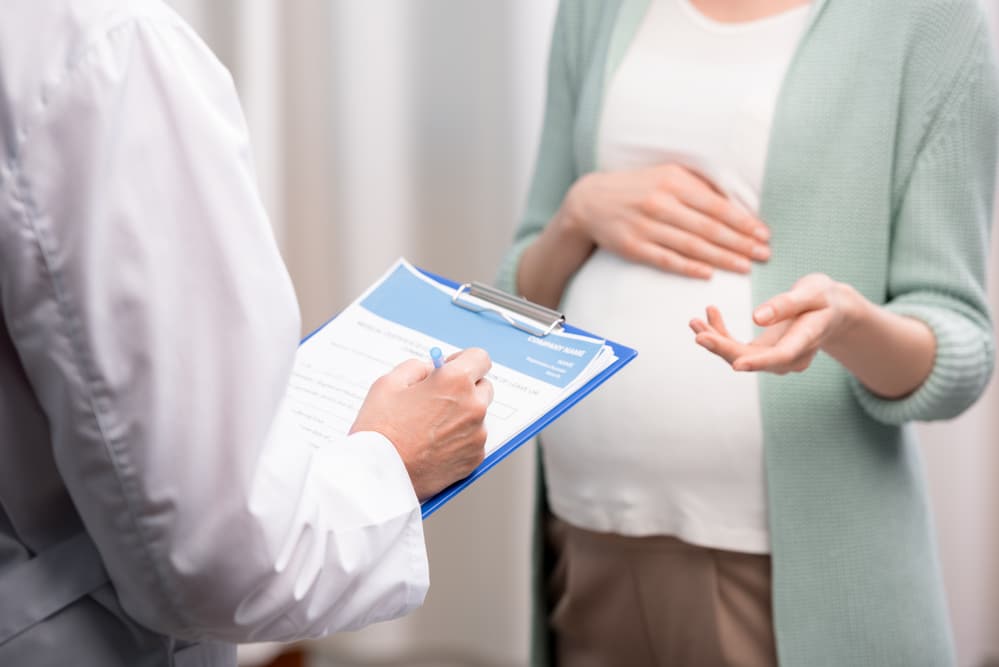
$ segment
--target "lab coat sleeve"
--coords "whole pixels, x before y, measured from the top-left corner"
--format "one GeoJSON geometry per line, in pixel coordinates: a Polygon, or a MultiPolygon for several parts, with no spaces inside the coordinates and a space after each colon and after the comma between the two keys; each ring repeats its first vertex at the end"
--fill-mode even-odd
{"type": "Polygon", "coordinates": [[[49,421],[56,461],[73,501],[98,548],[125,610],[151,629],[185,638],[239,641],[299,639],[395,617],[421,604],[429,582],[419,505],[405,469],[391,443],[375,433],[358,434],[316,450],[301,442],[281,405],[301,330],[295,295],[258,196],[244,123],[230,76],[192,32],[164,8],[163,13],[123,19],[100,34],[70,60],[21,121],[20,144],[3,189],[17,217],[18,252],[6,256],[3,308],[23,365],[49,421]]]}

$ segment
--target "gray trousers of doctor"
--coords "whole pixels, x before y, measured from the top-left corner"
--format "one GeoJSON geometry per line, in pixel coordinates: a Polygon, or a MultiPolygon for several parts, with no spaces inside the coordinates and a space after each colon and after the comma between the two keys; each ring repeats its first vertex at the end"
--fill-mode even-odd
{"type": "Polygon", "coordinates": [[[23,667],[204,667],[228,667],[236,664],[236,646],[222,643],[188,643],[154,633],[131,620],[119,604],[96,549],[86,532],[82,532],[29,558],[23,558],[25,551],[13,536],[5,533],[11,523],[0,508],[0,665],[23,667]]]}

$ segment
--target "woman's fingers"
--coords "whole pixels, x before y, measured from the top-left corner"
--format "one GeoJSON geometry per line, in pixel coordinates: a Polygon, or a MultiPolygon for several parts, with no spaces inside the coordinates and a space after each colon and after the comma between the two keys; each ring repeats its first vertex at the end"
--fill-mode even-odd
{"type": "Polygon", "coordinates": [[[762,371],[785,372],[804,369],[815,355],[819,347],[826,328],[825,323],[827,318],[818,313],[804,315],[795,320],[780,339],[772,346],[750,350],[733,362],[733,368],[738,371],[762,371]]]}
{"type": "Polygon", "coordinates": [[[789,291],[776,296],[761,304],[754,312],[753,319],[758,326],[769,326],[776,323],[799,316],[807,312],[825,308],[828,304],[824,287],[814,282],[803,282],[789,291]]]}
{"type": "Polygon", "coordinates": [[[714,267],[739,273],[748,273],[752,268],[749,260],[735,252],[725,249],[679,227],[648,218],[643,221],[641,233],[654,242],[685,257],[714,267]]]}
{"type": "Polygon", "coordinates": [[[734,204],[691,170],[676,164],[664,165],[627,172],[594,173],[580,179],[573,187],[573,218],[593,243],[626,259],[648,265],[664,271],[701,279],[709,278],[715,268],[746,274],[751,270],[751,261],[766,261],[770,256],[765,225],[734,204]]]}
{"type": "Polygon", "coordinates": [[[732,339],[719,309],[713,305],[706,308],[707,321],[696,319],[690,322],[697,343],[727,360],[736,371],[766,371],[780,374],[807,369],[826,338],[834,328],[837,316],[834,307],[830,307],[830,285],[835,285],[827,275],[813,274],[802,279],[789,291],[765,302],[753,313],[756,323],[765,327],[763,333],[751,344],[743,344],[732,339]]]}
{"type": "Polygon", "coordinates": [[[702,320],[696,318],[689,321],[689,326],[695,334],[703,333],[711,330],[708,324],[707,324],[702,320]]]}
{"type": "Polygon", "coordinates": [[[770,237],[770,230],[763,222],[740,207],[718,192],[706,179],[689,170],[684,170],[684,174],[677,174],[677,186],[675,193],[679,200],[691,208],[713,219],[721,222],[738,232],[766,243],[770,237]]]}
{"type": "Polygon", "coordinates": [[[737,359],[749,353],[751,349],[749,345],[744,344],[727,337],[711,331],[706,331],[695,336],[695,342],[711,352],[721,357],[731,365],[737,359]]]}
{"type": "Polygon", "coordinates": [[[667,272],[699,279],[709,279],[713,272],[711,265],[662,244],[646,235],[637,234],[621,244],[619,251],[624,258],[651,266],[667,272]]]}
{"type": "Polygon", "coordinates": [[[781,374],[793,371],[803,371],[808,367],[819,349],[830,319],[826,310],[806,313],[789,322],[768,328],[757,340],[751,343],[742,343],[732,338],[717,307],[710,305],[707,309],[707,321],[697,318],[690,321],[690,328],[695,334],[696,343],[727,361],[734,370],[742,372],[755,371],[766,371],[781,374]]]}
{"type": "MultiPolygon", "coordinates": [[[[765,261],[770,258],[770,250],[767,244],[754,236],[742,232],[721,221],[692,208],[674,195],[665,193],[653,199],[647,214],[654,219],[681,229],[719,248],[730,251],[748,260],[765,261]]],[[[719,268],[732,268],[729,266],[720,266],[719,268]]]]}
{"type": "Polygon", "coordinates": [[[732,338],[725,324],[719,309],[715,306],[709,306],[706,310],[707,322],[698,318],[691,320],[690,325],[695,334],[695,340],[699,345],[721,357],[731,364],[736,359],[750,352],[752,346],[739,342],[732,338]]]}
{"type": "Polygon", "coordinates": [[[723,336],[731,338],[731,335],[727,329],[720,311],[717,307],[712,305],[707,308],[706,312],[709,324],[723,336]]]}

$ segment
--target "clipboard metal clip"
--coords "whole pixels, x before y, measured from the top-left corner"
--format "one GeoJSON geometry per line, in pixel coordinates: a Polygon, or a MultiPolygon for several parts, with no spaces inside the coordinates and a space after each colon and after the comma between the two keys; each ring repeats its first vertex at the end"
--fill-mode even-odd
{"type": "Polygon", "coordinates": [[[481,282],[469,282],[458,287],[452,299],[453,304],[474,312],[487,312],[495,314],[512,326],[522,331],[541,337],[546,336],[554,331],[560,331],[565,323],[565,318],[562,313],[534,303],[523,298],[513,296],[499,289],[481,282]]]}

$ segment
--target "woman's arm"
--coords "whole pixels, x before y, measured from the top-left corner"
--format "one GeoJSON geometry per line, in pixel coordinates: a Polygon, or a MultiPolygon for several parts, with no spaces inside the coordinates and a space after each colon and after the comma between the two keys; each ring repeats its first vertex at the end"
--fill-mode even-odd
{"type": "Polygon", "coordinates": [[[933,369],[936,349],[936,336],[927,324],[917,319],[896,314],[871,302],[849,285],[834,281],[821,273],[802,278],[790,291],[768,300],[754,312],[754,323],[768,328],[757,340],[747,344],[736,341],[728,334],[720,313],[713,307],[707,310],[707,322],[698,319],[691,322],[698,343],[727,360],[738,371],[800,372],[808,368],[818,351],[822,350],[840,362],[870,392],[883,399],[897,399],[909,395],[923,384],[933,369]]]}
{"type": "Polygon", "coordinates": [[[517,269],[516,284],[517,293],[536,303],[553,308],[557,307],[564,289],[571,277],[583,264],[595,248],[595,244],[572,220],[563,207],[559,209],[554,218],[524,251],[517,269]]]}
{"type": "Polygon", "coordinates": [[[769,258],[769,233],[764,224],[730,202],[699,175],[680,166],[667,164],[627,172],[579,174],[574,133],[580,83],[576,66],[581,50],[578,9],[574,3],[561,3],[556,21],[549,62],[547,99],[538,158],[523,221],[500,269],[499,286],[551,307],[557,304],[570,277],[598,246],[636,262],[696,278],[708,278],[715,267],[744,273],[750,270],[750,260],[763,261],[769,258]]]}
{"type": "Polygon", "coordinates": [[[985,277],[994,200],[999,132],[999,88],[993,51],[981,8],[974,2],[955,3],[956,18],[947,24],[952,34],[939,31],[913,45],[922,57],[912,59],[911,85],[904,93],[907,103],[898,129],[905,166],[897,175],[898,190],[892,193],[891,241],[884,293],[862,296],[825,276],[807,276],[789,292],[761,305],[755,316],[756,323],[767,327],[756,341],[747,346],[731,340],[716,309],[708,308],[708,319],[691,321],[698,343],[729,360],[737,370],[803,371],[821,348],[837,359],[851,372],[854,395],[872,418],[888,424],[953,418],[977,400],[987,384],[995,362],[995,336],[987,306],[985,277]],[[767,316],[766,307],[782,301],[798,314],[767,316]]]}
{"type": "Polygon", "coordinates": [[[847,287],[850,303],[848,324],[843,328],[841,335],[828,341],[823,350],[837,360],[869,391],[881,398],[896,399],[909,395],[922,385],[933,369],[936,350],[936,338],[928,325],[917,319],[896,314],[867,300],[855,290],[847,287]]]}

